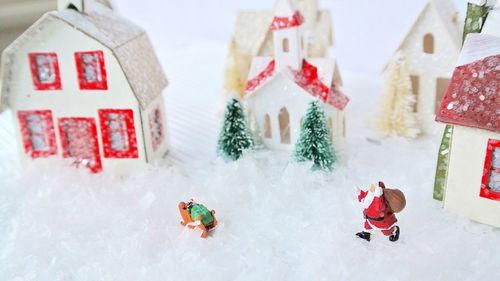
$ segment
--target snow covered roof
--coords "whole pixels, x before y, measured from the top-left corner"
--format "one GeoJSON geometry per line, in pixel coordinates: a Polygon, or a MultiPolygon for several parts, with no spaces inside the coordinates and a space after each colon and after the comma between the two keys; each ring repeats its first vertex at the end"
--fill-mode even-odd
{"type": "Polygon", "coordinates": [[[456,21],[456,16],[458,15],[458,11],[451,0],[429,0],[425,5],[416,19],[412,26],[399,45],[396,50],[400,50],[403,46],[407,40],[413,33],[413,31],[416,27],[420,20],[428,10],[435,12],[440,22],[447,32],[446,32],[457,49],[460,49],[462,31],[462,27],[459,22],[456,21]]]}
{"type": "Polygon", "coordinates": [[[488,13],[488,15],[481,32],[483,34],[489,34],[493,35],[500,36],[500,0],[497,0],[495,7],[492,8],[488,13]]]}
{"type": "Polygon", "coordinates": [[[444,97],[436,117],[437,121],[450,124],[473,127],[500,133],[500,81],[498,77],[500,77],[500,37],[482,34],[469,34],[465,42],[459,61],[459,65],[454,72],[448,89],[444,97]]]}
{"type": "Polygon", "coordinates": [[[290,0],[277,0],[275,4],[274,13],[275,17],[292,17],[298,11],[290,0]]]}
{"type": "Polygon", "coordinates": [[[43,31],[45,27],[56,21],[64,22],[101,43],[113,52],[142,108],[146,108],[164,89],[168,84],[167,80],[146,33],[141,28],[120,16],[100,3],[92,2],[92,6],[87,6],[84,13],[69,9],[49,12],[44,15],[9,46],[5,50],[2,56],[2,76],[3,84],[1,90],[1,96],[0,110],[5,109],[10,92],[11,74],[9,70],[17,51],[34,37],[43,31]]]}
{"type": "MultiPolygon", "coordinates": [[[[274,19],[274,15],[272,11],[242,11],[237,14],[233,36],[233,41],[239,50],[252,56],[258,55],[263,46],[266,41],[266,38],[272,38],[270,27],[274,19]]],[[[332,45],[331,24],[331,16],[329,11],[324,10],[318,12],[317,20],[311,31],[311,36],[317,40],[326,38],[325,42],[328,42],[328,45],[332,45]]]]}
{"type": "Polygon", "coordinates": [[[275,5],[274,18],[271,24],[271,29],[273,30],[284,29],[301,25],[304,21],[302,14],[298,11],[290,0],[278,0],[275,5]]]}
{"type": "MultiPolygon", "coordinates": [[[[303,61],[302,69],[298,71],[288,68],[284,69],[285,75],[312,96],[320,98],[324,102],[342,111],[349,102],[349,97],[344,95],[340,89],[342,81],[339,74],[334,73],[339,70],[334,60],[322,58],[309,58],[303,61]]],[[[253,62],[250,70],[249,77],[254,77],[247,81],[246,92],[246,98],[253,96],[262,86],[271,81],[277,76],[275,72],[275,60],[271,57],[256,57],[253,62]]]]}

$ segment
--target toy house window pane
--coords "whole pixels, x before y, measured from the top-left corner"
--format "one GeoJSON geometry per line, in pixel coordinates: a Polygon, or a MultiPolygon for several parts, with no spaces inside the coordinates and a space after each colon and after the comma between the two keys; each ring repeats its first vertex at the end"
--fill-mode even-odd
{"type": "Polygon", "coordinates": [[[499,149],[498,147],[493,149],[492,156],[490,171],[488,184],[488,188],[493,191],[498,192],[500,192],[500,147],[499,149]]]}
{"type": "Polygon", "coordinates": [[[30,53],[29,56],[30,67],[32,76],[33,83],[36,90],[61,90],[61,85],[60,76],[58,62],[56,53],[30,53]]]}
{"type": "Polygon", "coordinates": [[[410,78],[411,78],[412,92],[415,97],[415,102],[413,108],[413,112],[417,112],[418,107],[419,89],[419,76],[417,75],[411,75],[410,78]]]}
{"type": "Polygon", "coordinates": [[[284,106],[280,111],[278,118],[279,119],[280,133],[281,143],[284,144],[290,144],[291,142],[290,130],[289,123],[289,114],[286,108],[284,106]]]}
{"type": "Polygon", "coordinates": [[[129,146],[128,142],[127,131],[125,120],[125,116],[123,114],[109,113],[108,116],[109,135],[111,147],[112,150],[117,151],[124,151],[128,150],[129,146]]]}
{"type": "Polygon", "coordinates": [[[55,62],[53,58],[51,56],[45,55],[36,55],[35,58],[37,73],[38,80],[42,83],[51,83],[55,82],[56,78],[55,68],[54,66],[55,62]]]}
{"type": "Polygon", "coordinates": [[[26,119],[27,127],[29,134],[31,145],[34,151],[45,151],[49,149],[47,138],[45,132],[45,128],[43,119],[40,115],[34,114],[29,114],[25,117],[26,119]]]}
{"type": "Polygon", "coordinates": [[[267,138],[272,138],[271,121],[269,114],[266,114],[264,117],[264,137],[267,138]]]}
{"type": "Polygon", "coordinates": [[[330,116],[328,119],[329,136],[330,141],[333,141],[333,120],[330,116]]]}
{"type": "Polygon", "coordinates": [[[434,52],[434,37],[433,35],[428,33],[428,34],[425,35],[423,39],[423,49],[424,53],[431,54],[435,53],[434,52]]]}
{"type": "Polygon", "coordinates": [[[346,122],[345,117],[343,117],[342,122],[342,133],[345,138],[346,135],[346,122]]]}
{"type": "Polygon", "coordinates": [[[436,92],[435,109],[435,113],[437,113],[440,107],[442,99],[443,99],[446,92],[448,88],[450,81],[450,79],[446,78],[438,78],[436,81],[436,92]]]}
{"type": "Polygon", "coordinates": [[[288,53],[289,51],[289,40],[288,38],[284,38],[282,43],[283,51],[283,52],[288,53]]]}
{"type": "Polygon", "coordinates": [[[104,61],[104,55],[102,51],[94,51],[92,52],[79,52],[75,53],[75,58],[77,66],[80,89],[85,90],[107,90],[106,71],[104,61]]]}
{"type": "Polygon", "coordinates": [[[52,115],[50,111],[20,111],[18,114],[22,136],[25,150],[32,158],[45,157],[56,154],[57,148],[55,141],[54,127],[53,126],[52,115]]]}
{"type": "Polygon", "coordinates": [[[133,111],[130,109],[101,109],[99,112],[100,125],[102,133],[104,157],[107,158],[138,158],[138,152],[135,128],[134,125],[133,111]]]}
{"type": "Polygon", "coordinates": [[[500,140],[490,139],[488,142],[485,159],[480,194],[481,197],[490,199],[500,201],[500,140]]]}
{"type": "Polygon", "coordinates": [[[101,67],[99,60],[96,54],[82,54],[82,65],[84,78],[86,82],[95,82],[102,81],[102,74],[100,69],[101,67]]]}
{"type": "Polygon", "coordinates": [[[163,119],[162,114],[160,108],[156,108],[149,116],[149,121],[151,138],[153,149],[154,152],[163,141],[164,137],[163,126],[163,119]]]}

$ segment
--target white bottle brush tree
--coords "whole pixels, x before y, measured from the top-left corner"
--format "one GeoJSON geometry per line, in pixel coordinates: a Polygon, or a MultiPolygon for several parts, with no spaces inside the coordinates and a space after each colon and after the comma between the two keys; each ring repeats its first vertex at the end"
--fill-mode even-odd
{"type": "Polygon", "coordinates": [[[337,159],[329,137],[330,133],[327,124],[325,115],[318,100],[310,103],[309,107],[303,121],[300,136],[295,146],[294,156],[297,162],[312,161],[314,170],[320,169],[328,171],[332,169],[337,159]]]}
{"type": "Polygon", "coordinates": [[[378,128],[385,137],[396,136],[401,136],[411,138],[415,138],[420,131],[418,125],[417,113],[413,110],[416,103],[416,98],[413,92],[409,73],[406,67],[405,59],[400,52],[389,62],[388,69],[388,76],[384,90],[382,104],[378,118],[378,128]]]}
{"type": "Polygon", "coordinates": [[[217,150],[219,155],[226,160],[236,161],[243,155],[244,151],[253,149],[254,145],[254,142],[248,126],[243,107],[237,99],[233,98],[227,104],[226,110],[224,118],[224,123],[220,133],[217,150]]]}

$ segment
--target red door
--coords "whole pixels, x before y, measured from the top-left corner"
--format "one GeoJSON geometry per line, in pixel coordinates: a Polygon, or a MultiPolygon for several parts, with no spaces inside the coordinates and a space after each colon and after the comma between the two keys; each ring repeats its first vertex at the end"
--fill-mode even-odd
{"type": "Polygon", "coordinates": [[[61,144],[63,151],[63,158],[73,158],[75,166],[84,166],[90,169],[94,173],[100,172],[102,168],[101,160],[99,152],[99,146],[97,138],[96,121],[92,118],[59,118],[59,128],[61,139],[61,144]]]}

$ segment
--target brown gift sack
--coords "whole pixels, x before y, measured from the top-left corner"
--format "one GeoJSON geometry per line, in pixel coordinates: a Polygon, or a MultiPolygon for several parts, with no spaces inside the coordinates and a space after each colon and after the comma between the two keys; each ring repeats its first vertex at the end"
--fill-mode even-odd
{"type": "Polygon", "coordinates": [[[406,205],[406,200],[404,195],[402,191],[398,189],[393,189],[385,188],[383,194],[385,199],[387,203],[394,213],[398,213],[402,211],[405,207],[406,205]]]}

